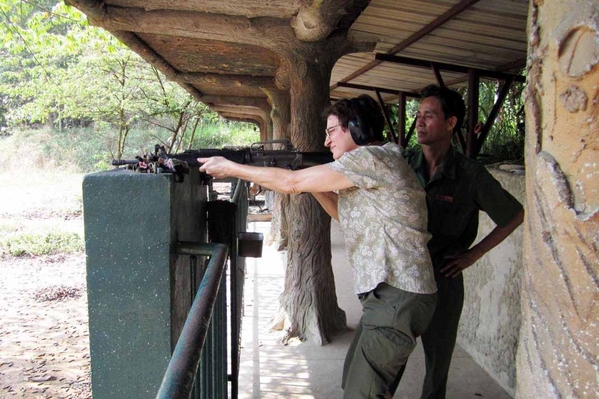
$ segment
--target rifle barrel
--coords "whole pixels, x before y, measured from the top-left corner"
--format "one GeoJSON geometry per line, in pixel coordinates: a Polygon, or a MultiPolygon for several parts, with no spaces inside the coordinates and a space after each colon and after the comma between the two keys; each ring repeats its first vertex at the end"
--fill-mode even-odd
{"type": "Polygon", "coordinates": [[[131,165],[137,164],[140,161],[138,160],[112,160],[112,166],[116,166],[131,165]]]}
{"type": "MultiPolygon", "coordinates": [[[[220,156],[237,163],[257,166],[276,167],[290,169],[301,169],[313,166],[329,163],[333,161],[331,152],[301,152],[294,150],[254,150],[247,148],[240,149],[207,149],[187,150],[182,153],[174,154],[168,154],[167,157],[185,162],[191,167],[202,166],[196,159],[220,156]]],[[[140,160],[112,160],[112,166],[132,165],[137,164],[140,160]]]]}

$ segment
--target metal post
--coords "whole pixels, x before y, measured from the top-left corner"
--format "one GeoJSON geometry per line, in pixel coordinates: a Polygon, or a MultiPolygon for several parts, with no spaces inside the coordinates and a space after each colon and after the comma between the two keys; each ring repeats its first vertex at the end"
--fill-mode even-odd
{"type": "Polygon", "coordinates": [[[466,141],[466,155],[469,157],[475,157],[474,150],[475,152],[476,141],[475,128],[478,122],[479,94],[479,76],[477,71],[473,69],[470,69],[468,75],[468,129],[466,141]]]}
{"type": "Polygon", "coordinates": [[[398,129],[399,143],[402,148],[407,148],[408,141],[406,138],[406,95],[404,92],[400,92],[398,99],[398,129]]]}

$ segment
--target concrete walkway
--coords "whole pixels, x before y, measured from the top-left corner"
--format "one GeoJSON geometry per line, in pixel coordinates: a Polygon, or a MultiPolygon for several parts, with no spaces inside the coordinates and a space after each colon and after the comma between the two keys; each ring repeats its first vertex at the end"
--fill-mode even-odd
{"type": "MultiPolygon", "coordinates": [[[[333,221],[331,230],[333,265],[338,304],[346,312],[349,331],[334,338],[330,344],[318,346],[310,342],[281,344],[277,333],[268,333],[268,323],[278,308],[278,298],[283,289],[286,253],[265,245],[263,249],[263,258],[246,260],[247,270],[244,302],[245,314],[243,320],[239,391],[239,399],[268,399],[283,398],[306,399],[342,399],[343,393],[341,386],[341,373],[345,356],[361,312],[361,306],[353,291],[353,275],[345,255],[342,235],[339,225],[333,221]]],[[[480,398],[507,399],[512,398],[458,346],[454,354],[447,396],[448,399],[480,398]]],[[[424,354],[419,344],[409,362],[395,399],[416,399],[420,397],[422,380],[424,376],[424,354]]],[[[249,230],[263,232],[266,238],[270,228],[270,222],[252,222],[249,230]]]]}

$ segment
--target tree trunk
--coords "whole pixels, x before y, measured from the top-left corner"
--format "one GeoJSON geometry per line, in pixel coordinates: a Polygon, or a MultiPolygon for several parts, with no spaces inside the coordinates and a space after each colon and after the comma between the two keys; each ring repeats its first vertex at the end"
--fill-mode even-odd
{"type": "Polygon", "coordinates": [[[274,206],[271,212],[272,216],[270,233],[268,241],[269,245],[275,245],[278,252],[288,248],[288,228],[289,230],[287,210],[289,203],[289,195],[274,192],[274,206]]]}
{"type": "MultiPolygon", "coordinates": [[[[273,133],[274,139],[290,139],[290,121],[291,117],[290,110],[290,95],[288,90],[269,89],[265,91],[272,106],[271,117],[273,124],[273,133]]],[[[286,211],[288,206],[289,196],[281,193],[273,193],[274,197],[274,207],[271,211],[272,215],[271,228],[269,236],[269,244],[275,245],[278,251],[288,248],[288,234],[287,213],[286,211]]]]}
{"type": "Polygon", "coordinates": [[[338,307],[331,264],[330,219],[309,193],[290,196],[289,200],[290,220],[294,221],[289,227],[289,243],[284,291],[280,297],[280,310],[274,326],[284,330],[283,343],[297,337],[301,340],[308,339],[320,345],[328,343],[335,334],[347,330],[345,312],[338,307]]]}
{"type": "MultiPolygon", "coordinates": [[[[330,218],[311,194],[290,195],[288,210],[288,219],[289,244],[285,282],[285,289],[280,298],[281,309],[275,319],[276,326],[284,329],[283,342],[292,338],[309,339],[321,345],[329,342],[332,336],[347,329],[345,312],[338,307],[331,263],[330,218]]],[[[325,122],[321,117],[322,112],[329,103],[328,85],[330,80],[330,73],[334,60],[327,62],[311,62],[320,58],[306,55],[300,59],[290,62],[291,104],[291,141],[301,151],[323,151],[325,122]]],[[[313,46],[314,54],[324,54],[324,48],[313,46]]]]}
{"type": "Polygon", "coordinates": [[[528,85],[526,91],[527,116],[526,173],[527,210],[524,249],[524,269],[522,279],[522,326],[517,358],[517,398],[596,398],[598,393],[599,342],[599,307],[597,302],[599,289],[599,96],[599,57],[597,16],[599,9],[596,1],[569,0],[565,1],[532,1],[529,19],[529,44],[528,85]]]}

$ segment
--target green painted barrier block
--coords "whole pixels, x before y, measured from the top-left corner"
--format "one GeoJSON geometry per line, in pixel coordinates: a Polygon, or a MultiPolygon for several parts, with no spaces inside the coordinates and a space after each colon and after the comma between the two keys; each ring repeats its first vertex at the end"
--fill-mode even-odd
{"type": "Polygon", "coordinates": [[[202,195],[196,178],[191,177],[184,183],[176,183],[171,175],[142,174],[124,170],[114,170],[87,175],[83,182],[83,201],[86,251],[91,363],[92,367],[92,390],[94,399],[143,398],[154,398],[170,359],[173,346],[185,312],[176,310],[190,306],[189,269],[170,251],[176,239],[197,241],[203,232],[202,195]]]}

